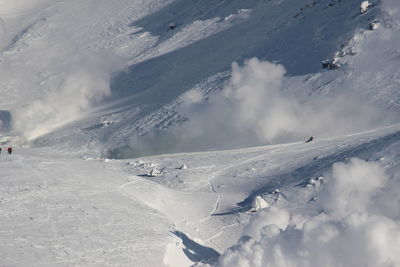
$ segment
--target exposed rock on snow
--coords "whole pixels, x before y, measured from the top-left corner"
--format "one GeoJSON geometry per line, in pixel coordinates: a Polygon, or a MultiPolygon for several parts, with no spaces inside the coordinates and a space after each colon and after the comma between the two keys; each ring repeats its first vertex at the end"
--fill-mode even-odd
{"type": "Polygon", "coordinates": [[[370,4],[369,1],[363,1],[360,6],[360,14],[363,14],[367,12],[369,7],[371,6],[371,2],[370,4]]]}
{"type": "Polygon", "coordinates": [[[312,178],[310,179],[308,184],[306,185],[309,187],[318,187],[323,183],[324,179],[324,177],[322,176],[314,178],[312,178]]]}
{"type": "Polygon", "coordinates": [[[31,0],[0,0],[0,108],[0,141],[15,145],[15,135],[32,138],[33,147],[18,147],[15,156],[0,155],[0,248],[1,266],[82,265],[189,266],[210,263],[221,254],[221,266],[275,266],[318,267],[333,264],[343,266],[400,266],[399,175],[400,128],[372,133],[384,116],[385,102],[400,111],[398,43],[398,22],[387,12],[378,12],[389,1],[398,6],[398,0],[366,1],[362,0],[250,1],[97,0],[77,1],[31,0]],[[311,133],[321,139],[306,146],[301,142],[289,142],[311,133]],[[378,110],[365,108],[364,96],[377,102],[378,110]],[[324,65],[328,69],[342,68],[338,71],[321,71],[322,59],[331,59],[324,65]],[[242,65],[235,63],[229,72],[229,63],[253,57],[242,65]],[[167,155],[176,152],[201,151],[207,152],[167,155]],[[370,161],[348,160],[353,155],[370,161]],[[228,250],[240,237],[244,234],[239,244],[228,250]],[[275,60],[282,65],[256,59],[275,60]],[[141,154],[157,155],[140,159],[141,154]],[[168,130],[172,136],[159,136],[168,130]],[[106,151],[118,149],[109,156],[106,151]]]}
{"type": "Polygon", "coordinates": [[[176,26],[174,23],[170,23],[169,25],[169,29],[172,30],[173,30],[177,27],[176,26]]]}
{"type": "Polygon", "coordinates": [[[379,28],[379,23],[377,22],[373,22],[369,23],[369,29],[371,30],[375,30],[379,28]]]}
{"type": "Polygon", "coordinates": [[[187,165],[184,164],[180,166],[179,169],[183,170],[188,168],[187,165]]]}
{"type": "Polygon", "coordinates": [[[326,69],[335,70],[333,69],[338,69],[340,66],[338,62],[334,59],[327,59],[329,60],[324,60],[322,63],[322,68],[326,69]]]}

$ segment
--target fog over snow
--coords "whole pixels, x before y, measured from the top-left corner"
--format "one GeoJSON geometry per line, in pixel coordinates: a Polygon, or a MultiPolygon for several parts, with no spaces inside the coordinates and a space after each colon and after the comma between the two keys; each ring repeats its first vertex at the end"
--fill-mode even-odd
{"type": "Polygon", "coordinates": [[[400,266],[400,120],[400,3],[396,0],[367,1],[357,0],[247,0],[147,0],[1,0],[0,5],[0,129],[0,265],[9,266],[240,266],[302,267],[337,266],[400,266]]]}

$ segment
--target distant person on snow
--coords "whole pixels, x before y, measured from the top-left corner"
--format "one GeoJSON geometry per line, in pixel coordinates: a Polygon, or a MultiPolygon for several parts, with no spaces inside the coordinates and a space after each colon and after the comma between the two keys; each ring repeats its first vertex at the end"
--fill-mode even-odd
{"type": "Polygon", "coordinates": [[[8,147],[7,152],[8,150],[8,154],[12,154],[12,147],[8,147]]]}
{"type": "Polygon", "coordinates": [[[307,143],[313,141],[314,137],[313,139],[313,136],[310,136],[308,140],[305,141],[305,143],[307,143]]]}
{"type": "Polygon", "coordinates": [[[0,155],[1,153],[1,146],[0,148],[0,155]]]}

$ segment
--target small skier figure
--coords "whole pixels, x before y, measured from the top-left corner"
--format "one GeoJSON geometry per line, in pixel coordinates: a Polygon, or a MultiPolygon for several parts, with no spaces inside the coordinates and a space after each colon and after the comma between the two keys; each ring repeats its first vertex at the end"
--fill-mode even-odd
{"type": "Polygon", "coordinates": [[[8,150],[8,154],[12,154],[12,147],[8,147],[7,152],[8,150]]]}
{"type": "Polygon", "coordinates": [[[314,137],[313,139],[313,136],[310,136],[308,140],[304,142],[307,143],[313,141],[314,137]]]}
{"type": "Polygon", "coordinates": [[[0,148],[0,155],[1,153],[1,146],[0,148]]]}

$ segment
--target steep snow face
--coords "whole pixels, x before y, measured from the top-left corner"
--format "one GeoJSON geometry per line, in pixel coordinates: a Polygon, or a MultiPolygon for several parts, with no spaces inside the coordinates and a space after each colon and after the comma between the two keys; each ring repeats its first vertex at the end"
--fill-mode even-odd
{"type": "Polygon", "coordinates": [[[130,145],[133,151],[132,155],[186,151],[207,150],[218,148],[241,147],[263,144],[280,143],[301,139],[305,140],[311,135],[315,135],[320,138],[340,135],[368,129],[396,120],[395,112],[388,112],[388,104],[380,106],[373,102],[365,93],[353,87],[348,87],[343,90],[340,84],[332,83],[329,88],[330,92],[328,96],[321,95],[309,96],[312,85],[307,88],[304,80],[285,76],[286,69],[282,66],[252,58],[246,61],[242,67],[235,62],[232,67],[232,76],[227,86],[221,92],[217,92],[205,98],[200,90],[190,90],[182,96],[182,103],[178,111],[180,115],[189,118],[184,124],[161,131],[153,131],[147,136],[133,140],[130,145]],[[301,91],[298,87],[306,87],[307,92],[301,91]]]}
{"type": "MultiPolygon", "coordinates": [[[[154,99],[152,107],[163,105],[159,102],[169,102],[188,89],[195,88],[206,91],[214,84],[213,90],[219,90],[230,76],[223,72],[229,70],[232,62],[238,60],[240,65],[244,59],[256,56],[260,59],[276,60],[284,66],[289,76],[320,71],[322,60],[328,57],[332,57],[341,45],[346,46],[346,41],[357,27],[366,27],[370,18],[378,14],[378,8],[371,9],[368,17],[359,15],[359,1],[336,2],[329,4],[322,1],[313,3],[303,2],[259,2],[248,2],[255,5],[244,7],[251,10],[248,17],[230,28],[170,53],[132,66],[128,72],[116,77],[113,81],[112,93],[113,97],[131,97],[132,104],[126,101],[126,105],[139,105],[149,98],[154,99]],[[149,76],[143,74],[147,72],[149,76]]],[[[128,130],[124,125],[115,124],[118,130],[118,137],[111,133],[112,129],[103,133],[105,139],[103,143],[108,143],[108,134],[112,134],[113,146],[117,139],[123,153],[113,152],[112,155],[124,154],[130,148],[125,145],[131,141],[133,148],[141,145],[141,139],[137,142],[127,133],[137,131],[147,132],[141,120],[128,130]]],[[[201,18],[210,13],[222,14],[236,5],[236,1],[217,8],[208,10],[205,3],[204,12],[194,12],[180,1],[176,1],[163,10],[170,12],[176,16],[178,20],[186,21],[192,19],[184,14],[193,14],[201,18]]],[[[172,121],[177,117],[174,112],[164,115],[160,115],[166,110],[161,110],[153,115],[160,128],[168,127],[168,122],[172,121]]],[[[161,31],[158,23],[154,25],[144,18],[143,26],[160,35],[162,39],[170,36],[170,32],[161,31]]],[[[134,113],[130,115],[125,116],[134,121],[143,113],[134,113]]],[[[156,134],[155,138],[163,139],[156,134]]],[[[157,13],[161,19],[163,14],[157,13]]],[[[184,134],[175,139],[181,139],[184,134]]],[[[190,143],[200,143],[194,140],[190,143]]],[[[209,144],[210,148],[216,144],[209,144]]],[[[213,131],[211,127],[206,130],[213,131]]],[[[196,149],[206,149],[200,147],[196,149]]]]}
{"type": "Polygon", "coordinates": [[[72,146],[80,148],[86,137],[98,143],[97,150],[119,147],[129,148],[132,137],[146,133],[153,127],[169,127],[177,118],[176,107],[179,102],[178,97],[189,89],[198,88],[207,92],[221,89],[229,78],[230,65],[234,60],[241,64],[244,59],[256,56],[261,60],[277,61],[285,67],[289,76],[320,71],[321,61],[332,56],[352,35],[355,29],[367,27],[370,20],[379,13],[378,7],[372,7],[365,16],[359,16],[360,1],[336,1],[329,3],[322,1],[219,1],[145,1],[88,1],[53,2],[41,10],[29,9],[29,19],[20,16],[4,22],[8,36],[3,55],[1,86],[4,92],[3,106],[15,113],[15,130],[19,135],[31,140],[55,131],[61,127],[69,126],[54,135],[41,139],[38,143],[52,145],[59,143],[60,134],[72,146]],[[108,127],[93,127],[105,119],[114,122],[108,127]],[[17,92],[24,92],[32,97],[19,98],[17,92]],[[177,26],[173,30],[167,27],[172,23],[177,26]],[[78,120],[84,121],[79,124],[69,124],[78,120]],[[14,109],[16,102],[22,108],[14,109]],[[118,72],[127,66],[126,72],[118,72]],[[57,98],[58,93],[64,97],[57,98]]]}
{"type": "MultiPolygon", "coordinates": [[[[255,58],[248,60],[242,65],[234,63],[229,83],[214,87],[216,91],[210,94],[207,90],[214,83],[212,79],[184,94],[178,115],[189,119],[181,125],[165,131],[168,126],[164,121],[160,126],[164,129],[152,131],[145,138],[131,138],[129,147],[112,150],[111,156],[127,155],[132,156],[183,151],[191,151],[275,143],[304,139],[311,135],[325,137],[363,130],[387,123],[398,121],[399,101],[399,68],[398,51],[399,22],[396,14],[396,3],[388,7],[391,2],[384,2],[381,16],[377,18],[367,17],[373,21],[379,20],[383,27],[376,30],[366,28],[357,30],[349,41],[333,55],[333,61],[341,68],[333,71],[300,76],[285,75],[286,70],[285,66],[265,62],[255,58]]],[[[177,114],[172,112],[161,119],[167,120],[177,114]]],[[[212,77],[223,80],[224,75],[212,77]]],[[[162,116],[156,113],[155,119],[162,116]]],[[[370,13],[362,15],[356,14],[362,17],[370,13]]]]}
{"type": "MultiPolygon", "coordinates": [[[[283,70],[279,76],[263,67],[267,63],[258,59],[258,63],[244,63],[244,67],[232,67],[231,78],[227,86],[225,82],[230,74],[222,73],[206,80],[199,86],[195,86],[189,95],[196,97],[194,101],[187,94],[183,94],[183,108],[176,114],[176,103],[172,103],[171,112],[164,108],[155,113],[150,127],[158,124],[162,130],[151,131],[144,139],[125,135],[128,132],[138,131],[142,134],[147,132],[142,123],[137,124],[128,131],[124,126],[118,127],[118,137],[113,136],[113,147],[117,139],[121,148],[112,150],[110,156],[132,156],[181,151],[191,151],[254,145],[285,142],[289,140],[304,139],[311,135],[326,136],[338,135],[369,128],[396,120],[396,115],[390,114],[388,110],[398,110],[399,102],[397,83],[399,61],[392,58],[396,53],[398,31],[397,24],[393,19],[394,9],[390,11],[392,15],[387,15],[387,8],[379,18],[375,17],[378,6],[374,6],[364,15],[359,14],[357,5],[353,19],[348,22],[356,24],[356,19],[364,23],[347,42],[342,43],[331,56],[333,61],[340,66],[339,70],[301,76],[293,76],[289,61],[280,60],[287,73],[283,70]],[[173,127],[169,130],[164,130],[179,116],[188,118],[188,122],[183,123],[181,127],[173,127]],[[381,20],[384,27],[375,31],[368,30],[369,21],[381,20]],[[210,86],[217,92],[223,88],[223,93],[210,93],[210,86]],[[204,94],[205,102],[198,96],[204,94]],[[187,103],[194,104],[192,108],[187,107],[187,103]],[[166,142],[171,145],[163,146],[166,142]],[[242,80],[235,83],[235,79],[242,80]],[[277,82],[277,86],[270,85],[277,82]]],[[[338,2],[325,9],[328,13],[343,4],[338,2]]],[[[291,60],[300,64],[310,64],[307,60],[302,60],[295,56],[291,60]]],[[[293,49],[303,55],[303,43],[293,49]]],[[[258,13],[252,12],[248,20],[254,19],[258,13]]],[[[148,84],[153,88],[158,85],[148,84]]],[[[283,68],[279,64],[276,69],[283,68]]]]}
{"type": "Polygon", "coordinates": [[[50,132],[59,127],[82,118],[84,113],[91,109],[110,93],[109,83],[112,72],[120,70],[124,65],[127,59],[121,60],[117,50],[130,41],[129,35],[135,30],[128,25],[130,22],[163,5],[163,1],[134,2],[130,1],[116,1],[111,4],[107,1],[18,1],[11,3],[1,3],[8,9],[2,8],[3,18],[0,25],[2,56],[1,67],[2,107],[13,112],[14,134],[29,140],[50,132]]]}

